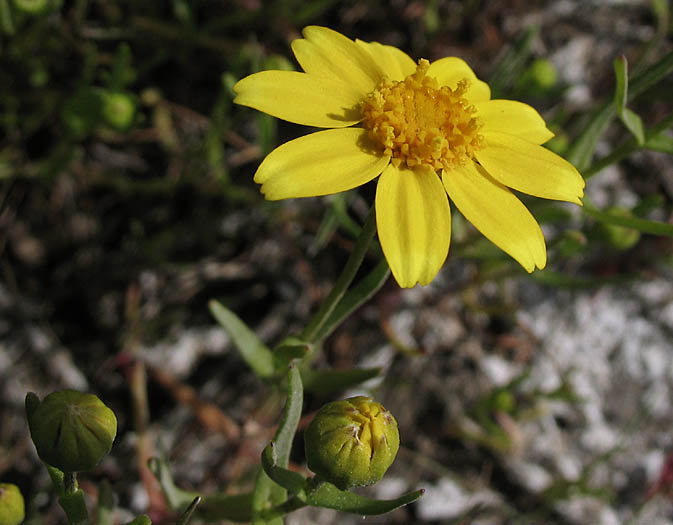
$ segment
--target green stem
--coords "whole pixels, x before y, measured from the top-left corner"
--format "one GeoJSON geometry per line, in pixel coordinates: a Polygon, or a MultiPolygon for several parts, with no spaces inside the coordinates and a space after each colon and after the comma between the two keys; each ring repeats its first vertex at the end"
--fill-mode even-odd
{"type": "Polygon", "coordinates": [[[73,494],[77,489],[77,484],[76,473],[72,472],[64,472],[64,491],[66,495],[73,494]]]}
{"type": "Polygon", "coordinates": [[[76,473],[72,472],[65,472],[63,480],[64,493],[58,497],[59,503],[66,515],[70,525],[77,525],[89,523],[88,514],[84,497],[84,493],[78,487],[76,473]]]}
{"type": "Polygon", "coordinates": [[[375,268],[365,277],[354,286],[342,299],[334,309],[328,319],[328,321],[315,336],[316,341],[321,341],[328,337],[335,328],[340,325],[342,321],[363,304],[369,300],[383,285],[390,275],[390,270],[387,262],[384,257],[375,268]]]}
{"type": "Polygon", "coordinates": [[[355,277],[361,265],[376,231],[376,221],[374,207],[372,207],[359,235],[353,250],[342,272],[331,291],[321,306],[316,314],[300,335],[301,339],[310,343],[313,343],[339,302],[342,298],[355,277]]]}
{"type": "MultiPolygon", "coordinates": [[[[602,104],[600,108],[596,110],[584,130],[569,149],[566,158],[572,163],[583,173],[587,167],[598,139],[611,120],[617,113],[617,109],[612,98],[602,104]]],[[[673,52],[670,52],[658,62],[629,82],[627,98],[630,101],[648,89],[672,71],[673,67],[673,52]]]]}
{"type": "Polygon", "coordinates": [[[283,517],[283,516],[306,506],[308,504],[295,496],[287,500],[281,504],[271,508],[262,512],[262,517],[265,521],[269,521],[283,517]]]}
{"type": "MultiPolygon", "coordinates": [[[[636,151],[644,147],[639,145],[636,139],[633,138],[628,141],[617,148],[609,154],[595,162],[582,172],[584,178],[588,179],[606,167],[619,161],[636,151]]],[[[647,141],[673,125],[673,113],[671,113],[650,129],[645,132],[645,145],[647,141]]]]}

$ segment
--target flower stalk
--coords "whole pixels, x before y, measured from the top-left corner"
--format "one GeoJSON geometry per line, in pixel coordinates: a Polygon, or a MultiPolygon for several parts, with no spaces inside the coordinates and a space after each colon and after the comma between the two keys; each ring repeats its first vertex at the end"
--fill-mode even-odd
{"type": "Polygon", "coordinates": [[[318,340],[318,335],[324,327],[355,277],[363,261],[376,231],[376,220],[373,207],[367,217],[353,249],[343,270],[329,294],[323,302],[318,311],[313,318],[301,333],[300,339],[310,343],[314,343],[318,340]]]}

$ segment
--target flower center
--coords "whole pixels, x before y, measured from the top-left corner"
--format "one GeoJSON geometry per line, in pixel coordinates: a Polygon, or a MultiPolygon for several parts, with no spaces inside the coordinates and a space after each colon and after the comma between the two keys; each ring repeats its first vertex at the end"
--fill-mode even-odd
{"type": "Polygon", "coordinates": [[[386,444],[385,431],[385,426],[391,423],[390,415],[377,403],[372,403],[366,397],[364,402],[356,398],[353,401],[353,406],[349,411],[348,416],[352,423],[351,428],[356,441],[370,450],[370,456],[373,455],[375,449],[379,446],[386,444]]]}
{"type": "Polygon", "coordinates": [[[476,109],[468,103],[464,95],[469,86],[469,81],[463,78],[454,89],[445,86],[439,87],[436,79],[426,75],[430,62],[421,58],[415,72],[400,82],[384,79],[374,91],[367,96],[363,104],[363,124],[372,140],[382,146],[386,155],[391,155],[391,162],[398,167],[403,163],[410,168],[421,165],[436,169],[450,169],[468,161],[481,146],[482,136],[478,133],[482,124],[475,115],[476,109]]]}

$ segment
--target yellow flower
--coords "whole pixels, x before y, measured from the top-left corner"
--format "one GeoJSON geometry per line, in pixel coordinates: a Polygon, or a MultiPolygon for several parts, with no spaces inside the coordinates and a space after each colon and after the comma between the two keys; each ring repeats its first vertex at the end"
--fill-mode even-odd
{"type": "Polygon", "coordinates": [[[448,197],[479,231],[529,271],[546,266],[546,246],[539,224],[509,188],[543,198],[581,203],[585,181],[572,165],[541,145],[553,136],[536,110],[523,103],[506,100],[491,100],[489,86],[479,79],[463,60],[450,56],[430,63],[422,59],[417,64],[400,49],[374,42],[353,41],[329,28],[310,26],[303,31],[304,38],[292,41],[291,47],[304,72],[284,71],[263,71],[244,78],[234,86],[235,102],[297,124],[328,128],[285,143],[268,154],[254,176],[266,198],[272,200],[333,194],[357,187],[379,176],[375,201],[377,228],[383,252],[400,287],[429,284],[447,258],[450,240],[451,217],[448,197]]]}

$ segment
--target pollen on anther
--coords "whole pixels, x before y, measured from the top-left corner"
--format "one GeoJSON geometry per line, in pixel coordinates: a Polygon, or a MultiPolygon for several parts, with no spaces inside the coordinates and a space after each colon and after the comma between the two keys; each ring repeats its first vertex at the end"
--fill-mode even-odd
{"type": "Polygon", "coordinates": [[[368,131],[369,138],[380,147],[383,154],[391,156],[391,162],[397,167],[403,164],[411,168],[422,165],[435,169],[450,169],[469,161],[481,146],[482,138],[479,132],[482,124],[475,114],[475,108],[469,104],[465,96],[470,84],[467,79],[462,80],[453,88],[438,85],[436,79],[427,75],[429,61],[422,59],[413,73],[400,82],[384,79],[375,90],[366,97],[362,105],[363,125],[368,131]]]}

